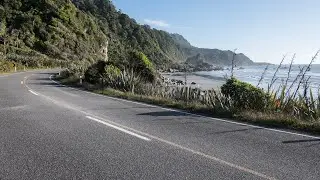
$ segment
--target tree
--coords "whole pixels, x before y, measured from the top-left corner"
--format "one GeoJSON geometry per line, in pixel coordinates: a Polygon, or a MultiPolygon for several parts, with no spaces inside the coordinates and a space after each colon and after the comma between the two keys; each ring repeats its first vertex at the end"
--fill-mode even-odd
{"type": "Polygon", "coordinates": [[[156,79],[156,72],[152,63],[143,52],[133,51],[129,53],[129,63],[127,67],[127,75],[129,78],[130,91],[134,94],[135,86],[142,82],[147,83],[154,83],[156,79]]]}

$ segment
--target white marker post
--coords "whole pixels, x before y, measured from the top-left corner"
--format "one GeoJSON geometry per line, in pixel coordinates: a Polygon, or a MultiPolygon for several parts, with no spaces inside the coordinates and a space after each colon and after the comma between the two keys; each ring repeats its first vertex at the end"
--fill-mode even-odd
{"type": "Polygon", "coordinates": [[[82,85],[82,76],[80,76],[80,85],[82,85]]]}

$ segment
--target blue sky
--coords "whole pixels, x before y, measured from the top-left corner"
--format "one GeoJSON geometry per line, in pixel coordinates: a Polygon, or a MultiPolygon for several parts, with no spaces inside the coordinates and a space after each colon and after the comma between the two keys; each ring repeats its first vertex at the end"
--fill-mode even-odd
{"type": "MultiPolygon", "coordinates": [[[[178,33],[182,35],[194,46],[206,48],[216,48],[226,50],[232,50],[236,48],[253,60],[259,62],[279,63],[283,55],[288,54],[287,63],[294,52],[298,55],[294,63],[307,63],[320,47],[320,0],[215,0],[121,0],[113,0],[116,7],[136,20],[139,24],[148,24],[157,29],[162,29],[172,33],[178,33]]],[[[320,64],[320,56],[316,62],[320,64]]]]}

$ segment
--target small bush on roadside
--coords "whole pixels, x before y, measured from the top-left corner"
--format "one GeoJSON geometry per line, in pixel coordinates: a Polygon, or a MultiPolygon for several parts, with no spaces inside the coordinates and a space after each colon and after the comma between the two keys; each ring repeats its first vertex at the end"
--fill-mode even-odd
{"type": "Polygon", "coordinates": [[[235,78],[232,78],[227,80],[226,84],[225,84],[221,87],[221,91],[224,96],[229,97],[233,104],[235,109],[241,110],[244,109],[252,110],[256,110],[260,111],[266,108],[268,101],[271,97],[265,92],[262,89],[255,87],[251,84],[240,81],[235,78]]]}

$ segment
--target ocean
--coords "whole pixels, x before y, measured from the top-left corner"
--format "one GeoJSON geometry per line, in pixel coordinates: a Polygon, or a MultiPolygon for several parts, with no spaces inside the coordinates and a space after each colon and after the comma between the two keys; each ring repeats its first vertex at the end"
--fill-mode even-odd
{"type": "MultiPolygon", "coordinates": [[[[246,82],[250,83],[255,86],[257,86],[260,79],[266,67],[266,66],[246,66],[239,68],[235,68],[234,72],[234,76],[240,80],[246,82]]],[[[317,93],[320,86],[320,64],[315,64],[317,65],[312,65],[311,69],[307,72],[306,77],[310,77],[310,87],[314,93],[317,93]]],[[[226,69],[222,71],[196,72],[194,75],[200,76],[208,79],[208,81],[213,80],[219,80],[224,79],[231,76],[231,70],[226,69]]],[[[289,65],[284,65],[278,72],[276,76],[277,80],[274,85],[272,89],[276,89],[284,83],[288,77],[288,73],[289,65]]],[[[278,66],[276,65],[270,65],[267,70],[263,80],[259,86],[260,87],[266,89],[270,83],[278,66]]],[[[292,83],[299,73],[299,68],[307,65],[293,65],[290,75],[289,80],[289,86],[292,83]]]]}

